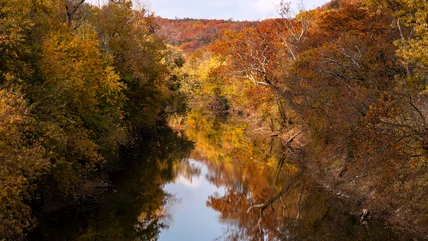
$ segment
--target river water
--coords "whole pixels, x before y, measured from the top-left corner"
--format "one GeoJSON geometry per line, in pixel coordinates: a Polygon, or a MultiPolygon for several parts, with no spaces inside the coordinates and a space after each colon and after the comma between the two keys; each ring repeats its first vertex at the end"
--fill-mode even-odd
{"type": "Polygon", "coordinates": [[[157,138],[146,138],[123,163],[124,169],[112,176],[113,188],[104,196],[101,204],[80,207],[56,213],[42,220],[37,240],[148,240],[171,241],[222,240],[408,240],[374,220],[362,221],[357,217],[362,208],[351,202],[335,197],[313,182],[301,168],[284,155],[284,150],[280,141],[273,138],[247,134],[245,123],[223,120],[194,113],[188,119],[185,131],[175,132],[167,128],[158,131],[157,138]]]}

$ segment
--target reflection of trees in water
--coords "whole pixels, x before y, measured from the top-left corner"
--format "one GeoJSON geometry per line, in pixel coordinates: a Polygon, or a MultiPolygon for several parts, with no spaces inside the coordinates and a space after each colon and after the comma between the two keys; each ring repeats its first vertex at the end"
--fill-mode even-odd
{"type": "Polygon", "coordinates": [[[156,240],[162,228],[167,228],[171,217],[167,216],[164,208],[169,203],[178,201],[173,196],[166,193],[162,189],[164,184],[175,179],[180,171],[184,170],[189,174],[198,173],[195,169],[182,164],[181,161],[187,159],[192,148],[193,144],[187,140],[183,134],[174,132],[169,129],[165,128],[159,130],[155,138],[149,142],[142,142],[136,152],[141,156],[138,161],[142,164],[135,165],[125,179],[118,184],[117,190],[120,190],[117,194],[110,197],[111,201],[100,210],[100,215],[97,220],[98,230],[98,234],[103,234],[104,237],[111,237],[102,240],[156,240]],[[117,213],[118,210],[122,210],[122,212],[117,213]],[[111,214],[116,211],[115,215],[111,214]]]}
{"type": "MultiPolygon", "coordinates": [[[[68,227],[60,230],[73,230],[74,234],[53,230],[46,231],[49,235],[48,240],[77,240],[82,241],[91,240],[116,240],[156,240],[161,230],[168,227],[170,217],[165,212],[164,207],[171,203],[177,202],[174,196],[164,192],[163,185],[177,178],[178,169],[186,169],[186,173],[193,174],[199,172],[194,168],[180,165],[181,161],[187,159],[194,144],[186,139],[184,134],[175,132],[168,128],[157,129],[156,135],[149,135],[134,147],[131,153],[126,154],[122,163],[128,167],[113,175],[116,179],[110,193],[106,194],[103,204],[86,216],[93,217],[73,221],[73,225],[77,226],[73,228],[68,227]]],[[[71,226],[70,222],[66,219],[62,226],[71,226]]],[[[81,209],[76,211],[81,213],[81,209]]]]}
{"type": "MultiPolygon", "coordinates": [[[[207,205],[220,212],[220,220],[229,226],[221,240],[393,240],[397,239],[391,231],[372,223],[370,227],[366,227],[359,223],[358,218],[345,211],[350,209],[350,204],[329,196],[319,188],[311,186],[309,182],[303,177],[291,177],[282,182],[283,187],[276,194],[271,194],[272,187],[268,185],[254,189],[252,182],[258,182],[257,178],[249,179],[245,187],[225,183],[226,193],[221,196],[217,194],[210,196],[207,205]],[[236,220],[236,222],[229,221],[236,220]]],[[[227,178],[228,174],[222,177],[227,178]]]]}
{"type": "Polygon", "coordinates": [[[199,178],[201,174],[201,170],[200,166],[194,165],[196,164],[188,161],[183,161],[185,162],[181,162],[175,169],[175,173],[178,174],[179,174],[192,183],[193,177],[195,177],[199,178]]]}
{"type": "MultiPolygon", "coordinates": [[[[217,240],[395,240],[393,233],[383,228],[372,225],[368,229],[358,223],[358,218],[349,214],[352,205],[332,197],[313,185],[297,166],[293,165],[293,160],[299,158],[297,153],[279,139],[265,138],[261,136],[250,136],[243,129],[243,125],[232,120],[216,120],[199,112],[194,112],[189,115],[189,124],[186,130],[191,139],[196,142],[196,148],[192,155],[199,159],[204,160],[209,169],[206,179],[218,187],[222,186],[226,190],[223,196],[216,193],[209,197],[207,205],[220,213],[220,221],[228,227],[224,231],[224,235],[217,240]]],[[[357,213],[358,209],[351,211],[357,213]]]]}

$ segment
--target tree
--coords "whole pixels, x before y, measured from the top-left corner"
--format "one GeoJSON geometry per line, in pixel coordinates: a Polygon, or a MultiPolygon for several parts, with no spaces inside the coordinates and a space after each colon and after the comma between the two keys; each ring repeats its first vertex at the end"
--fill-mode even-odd
{"type": "Polygon", "coordinates": [[[122,2],[117,4],[111,3],[102,7],[100,10],[95,11],[91,22],[97,29],[98,36],[101,42],[101,48],[104,53],[113,56],[113,64],[115,69],[119,74],[122,83],[127,86],[125,94],[127,100],[125,104],[125,118],[131,125],[130,130],[133,136],[142,129],[148,129],[164,118],[163,114],[175,92],[178,89],[168,87],[168,82],[173,74],[172,66],[165,65],[168,52],[167,48],[163,41],[155,34],[158,28],[153,15],[144,9],[136,11],[131,9],[131,2],[122,2]]]}
{"type": "Polygon", "coordinates": [[[52,153],[52,177],[56,181],[44,184],[52,189],[47,193],[54,196],[63,194],[77,197],[87,191],[81,188],[83,177],[97,170],[109,155],[115,155],[119,144],[124,144],[126,135],[125,127],[122,121],[124,97],[123,93],[124,85],[119,82],[119,77],[108,64],[111,60],[99,51],[97,37],[92,28],[87,25],[82,26],[72,33],[66,32],[53,32],[44,43],[42,49],[43,53],[41,62],[39,64],[44,80],[38,85],[33,85],[32,98],[36,101],[31,105],[40,123],[37,132],[44,140],[44,146],[52,153]]]}
{"type": "Polygon", "coordinates": [[[290,125],[293,121],[293,102],[291,100],[295,94],[289,82],[289,69],[296,60],[301,48],[306,40],[310,24],[310,13],[301,12],[295,19],[291,19],[290,14],[291,11],[289,3],[282,1],[279,7],[279,13],[281,18],[266,20],[260,25],[254,28],[247,28],[239,32],[226,32],[214,48],[216,53],[228,58],[229,64],[235,78],[240,79],[249,79],[256,85],[262,85],[267,86],[271,90],[275,97],[277,106],[282,119],[283,125],[290,125]]]}
{"type": "Polygon", "coordinates": [[[396,85],[395,76],[405,70],[399,66],[395,54],[396,49],[393,43],[399,36],[397,31],[388,25],[391,18],[385,14],[374,14],[358,5],[344,5],[337,10],[330,10],[318,13],[314,20],[316,24],[309,33],[311,37],[305,44],[292,70],[294,76],[290,84],[296,93],[295,104],[295,110],[300,113],[311,127],[314,135],[322,138],[325,143],[340,143],[346,146],[350,139],[352,131],[358,123],[359,119],[367,114],[369,108],[383,92],[396,85]]]}
{"type": "Polygon", "coordinates": [[[0,29],[0,88],[3,88],[12,85],[20,84],[32,74],[32,69],[26,60],[30,54],[31,50],[30,45],[26,42],[28,39],[28,31],[33,27],[34,23],[29,17],[31,9],[31,2],[24,0],[14,0],[10,1],[0,1],[0,23],[2,27],[0,29]]]}
{"type": "Polygon", "coordinates": [[[395,42],[399,48],[397,52],[398,56],[402,58],[402,64],[407,67],[408,82],[414,84],[421,89],[426,89],[427,81],[426,73],[428,70],[428,55],[426,54],[428,47],[428,41],[427,32],[428,34],[427,19],[428,5],[426,1],[416,0],[393,0],[389,1],[379,0],[372,0],[367,2],[369,2],[373,8],[378,9],[384,12],[389,12],[395,17],[393,25],[396,25],[401,37],[395,42]]]}
{"type": "Polygon", "coordinates": [[[49,166],[47,150],[41,145],[40,140],[36,137],[31,135],[32,131],[35,127],[35,121],[32,117],[24,97],[20,91],[16,89],[0,89],[0,96],[0,191],[0,237],[8,239],[17,239],[23,235],[23,230],[32,228],[36,223],[31,211],[29,203],[33,197],[36,186],[35,182],[42,174],[47,173],[49,166]]]}
{"type": "Polygon", "coordinates": [[[184,101],[184,97],[180,92],[180,70],[183,60],[180,52],[166,46],[163,40],[155,35],[156,26],[153,15],[144,10],[132,10],[130,2],[122,1],[105,6],[101,9],[85,4],[83,0],[39,1],[14,0],[0,2],[0,135],[0,178],[1,182],[0,233],[8,239],[19,239],[34,226],[35,220],[32,215],[30,202],[35,196],[37,204],[44,205],[44,210],[60,208],[93,192],[103,176],[105,163],[113,164],[117,159],[119,146],[132,143],[128,134],[137,135],[142,128],[151,129],[172,112],[184,111],[185,105],[176,104],[174,100],[184,101]],[[101,18],[104,14],[109,17],[101,18]]]}

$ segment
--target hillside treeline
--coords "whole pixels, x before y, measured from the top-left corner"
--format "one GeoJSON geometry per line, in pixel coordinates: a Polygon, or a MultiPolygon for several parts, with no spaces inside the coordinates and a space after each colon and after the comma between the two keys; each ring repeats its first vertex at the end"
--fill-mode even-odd
{"type": "Polygon", "coordinates": [[[222,20],[196,19],[185,18],[183,19],[169,19],[157,17],[156,20],[160,27],[159,35],[165,37],[167,43],[178,46],[186,53],[192,52],[201,47],[207,45],[226,30],[233,31],[237,31],[247,27],[256,27],[261,22],[253,21],[244,21],[222,20]]]}
{"type": "Polygon", "coordinates": [[[68,1],[38,0],[1,0],[0,5],[0,240],[19,240],[37,224],[33,208],[44,211],[55,210],[85,197],[99,187],[105,185],[104,173],[107,167],[114,166],[120,146],[128,146],[134,144],[142,130],[147,130],[164,121],[167,115],[185,110],[184,96],[179,92],[180,82],[177,69],[184,63],[179,49],[167,46],[156,34],[159,28],[152,14],[144,9],[133,10],[129,1],[113,1],[101,7],[96,7],[77,0],[68,1]]]}
{"type": "Polygon", "coordinates": [[[289,154],[309,167],[327,183],[335,183],[332,189],[348,191],[370,208],[391,216],[389,221],[423,234],[426,230],[428,219],[427,213],[428,153],[428,99],[427,90],[428,56],[428,5],[425,1],[409,0],[395,0],[339,1],[335,0],[318,9],[300,12],[294,17],[289,3],[283,1],[278,7],[280,18],[265,20],[258,26],[237,31],[227,31],[208,47],[200,48],[188,57],[186,89],[205,98],[210,94],[212,103],[226,102],[225,106],[232,105],[231,112],[249,119],[257,116],[274,130],[281,130],[286,135],[285,144],[290,147],[289,154]]]}

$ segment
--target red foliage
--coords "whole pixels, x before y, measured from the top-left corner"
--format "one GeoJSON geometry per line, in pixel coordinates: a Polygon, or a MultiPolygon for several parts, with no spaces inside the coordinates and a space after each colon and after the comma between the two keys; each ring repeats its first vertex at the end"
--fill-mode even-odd
{"type": "Polygon", "coordinates": [[[244,21],[217,20],[193,19],[180,19],[174,20],[162,18],[157,18],[156,21],[161,28],[158,32],[158,34],[164,37],[169,44],[180,46],[186,52],[190,53],[202,46],[208,45],[215,37],[221,34],[226,30],[237,31],[241,30],[247,27],[254,27],[260,24],[260,22],[244,21]]]}

